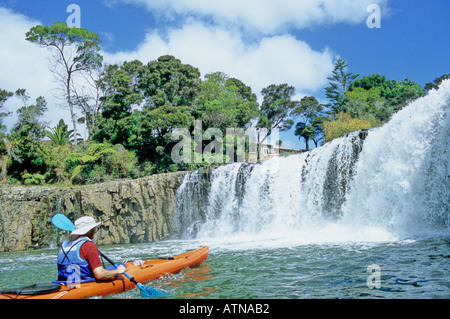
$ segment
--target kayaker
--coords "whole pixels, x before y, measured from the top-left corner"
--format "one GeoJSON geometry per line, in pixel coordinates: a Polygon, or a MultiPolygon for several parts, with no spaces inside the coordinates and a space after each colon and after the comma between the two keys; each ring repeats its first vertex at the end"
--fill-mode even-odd
{"type": "Polygon", "coordinates": [[[73,282],[74,279],[79,283],[97,280],[101,281],[110,279],[122,274],[126,271],[126,267],[122,264],[113,270],[108,270],[104,268],[100,259],[98,247],[93,241],[96,231],[97,226],[101,224],[101,222],[96,223],[93,217],[85,216],[75,220],[75,230],[71,232],[69,239],[65,240],[62,244],[58,254],[58,282],[73,282]],[[79,278],[73,278],[77,275],[79,278]]]}

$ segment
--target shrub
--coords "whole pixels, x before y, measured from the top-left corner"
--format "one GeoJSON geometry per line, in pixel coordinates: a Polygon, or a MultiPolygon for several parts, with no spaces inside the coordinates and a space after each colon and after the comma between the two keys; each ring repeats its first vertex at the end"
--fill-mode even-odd
{"type": "Polygon", "coordinates": [[[336,115],[336,120],[326,121],[324,123],[324,128],[325,142],[328,142],[334,139],[345,135],[349,133],[363,129],[367,129],[378,126],[382,123],[378,120],[374,119],[363,119],[355,117],[351,117],[348,113],[341,112],[336,115]]]}
{"type": "Polygon", "coordinates": [[[72,172],[71,179],[73,183],[84,183],[89,179],[114,178],[136,177],[136,170],[137,160],[133,152],[126,150],[123,146],[119,145],[114,146],[106,142],[102,143],[90,142],[80,147],[79,152],[71,153],[66,161],[67,165],[72,172]]]}

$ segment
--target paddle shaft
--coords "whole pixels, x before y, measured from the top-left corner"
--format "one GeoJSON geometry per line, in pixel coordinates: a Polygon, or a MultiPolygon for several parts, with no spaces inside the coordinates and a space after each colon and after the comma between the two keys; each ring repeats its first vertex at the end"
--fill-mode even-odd
{"type": "MultiPolygon", "coordinates": [[[[122,273],[131,281],[135,284],[138,285],[139,283],[133,278],[135,277],[133,277],[126,272],[122,273]]],[[[110,263],[114,266],[117,265],[114,262],[100,251],[99,250],[100,255],[104,258],[110,263]]]]}

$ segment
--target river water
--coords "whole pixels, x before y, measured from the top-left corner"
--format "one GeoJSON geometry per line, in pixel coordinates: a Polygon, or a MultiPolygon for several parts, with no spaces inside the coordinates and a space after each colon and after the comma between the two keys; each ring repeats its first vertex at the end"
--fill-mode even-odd
{"type": "MultiPolygon", "coordinates": [[[[210,254],[206,262],[197,268],[184,270],[178,274],[168,276],[147,284],[165,292],[173,298],[252,299],[369,298],[400,299],[450,298],[450,239],[446,236],[418,240],[412,239],[379,243],[334,243],[290,245],[283,239],[275,239],[269,244],[267,239],[261,240],[257,238],[243,242],[236,240],[225,242],[181,241],[177,240],[148,244],[137,244],[101,247],[102,251],[111,258],[119,261],[168,256],[197,248],[205,244],[210,244],[210,254]],[[371,271],[377,265],[376,272],[371,271]]],[[[55,279],[57,275],[56,264],[57,249],[45,249],[26,252],[10,252],[0,254],[0,288],[15,284],[45,283],[55,279]]],[[[133,289],[123,293],[102,297],[107,299],[116,298],[141,298],[139,290],[133,289]]]]}
{"type": "MultiPolygon", "coordinates": [[[[176,298],[292,299],[297,298],[450,298],[450,79],[424,97],[413,102],[396,114],[384,126],[369,131],[367,136],[358,132],[335,140],[309,152],[282,158],[276,158],[257,164],[236,163],[220,166],[207,175],[201,170],[186,174],[176,196],[175,230],[173,239],[157,243],[101,247],[103,251],[115,260],[149,259],[174,255],[206,245],[210,246],[210,256],[202,266],[157,280],[151,284],[176,298]]],[[[0,286],[53,281],[56,276],[56,249],[0,254],[0,286]]],[[[104,298],[140,298],[139,290],[136,289],[104,298]]]]}

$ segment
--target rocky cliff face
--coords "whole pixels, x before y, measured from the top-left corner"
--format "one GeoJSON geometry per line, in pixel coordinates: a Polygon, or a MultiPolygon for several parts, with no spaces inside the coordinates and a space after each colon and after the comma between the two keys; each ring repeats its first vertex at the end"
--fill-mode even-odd
{"type": "Polygon", "coordinates": [[[16,187],[0,186],[0,251],[22,250],[34,247],[56,246],[65,236],[64,232],[57,229],[51,222],[51,217],[57,213],[61,213],[69,217],[72,221],[84,215],[89,215],[102,222],[97,233],[96,240],[97,244],[116,244],[149,242],[161,240],[171,235],[173,227],[173,211],[176,193],[185,172],[172,173],[156,175],[134,180],[115,181],[99,184],[68,188],[44,187],[16,187]]]}

